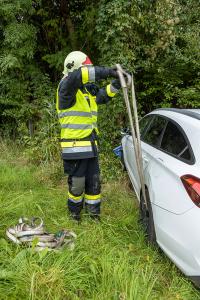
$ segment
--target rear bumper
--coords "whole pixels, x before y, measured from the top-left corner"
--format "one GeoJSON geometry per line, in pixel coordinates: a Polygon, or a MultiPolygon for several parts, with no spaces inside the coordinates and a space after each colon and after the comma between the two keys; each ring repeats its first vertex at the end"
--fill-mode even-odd
{"type": "Polygon", "coordinates": [[[155,227],[157,239],[158,244],[169,257],[185,275],[191,279],[195,284],[200,286],[200,236],[199,232],[200,224],[200,209],[196,207],[191,209],[184,214],[178,215],[171,213],[157,206],[152,205],[153,210],[155,227]]]}

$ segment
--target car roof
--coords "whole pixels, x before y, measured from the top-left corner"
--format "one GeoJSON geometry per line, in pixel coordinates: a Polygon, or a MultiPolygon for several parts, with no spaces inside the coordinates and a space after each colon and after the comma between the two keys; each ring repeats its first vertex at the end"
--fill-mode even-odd
{"type": "Polygon", "coordinates": [[[186,110],[190,111],[200,114],[200,109],[188,109],[186,110]]]}
{"type": "Polygon", "coordinates": [[[200,120],[200,109],[185,109],[169,108],[162,108],[154,110],[157,111],[168,111],[177,113],[185,115],[191,117],[195,119],[200,120]]]}
{"type": "Polygon", "coordinates": [[[200,165],[200,153],[199,149],[200,131],[200,109],[186,109],[166,108],[161,108],[153,111],[148,115],[161,115],[173,120],[181,126],[186,134],[192,146],[196,160],[196,165],[197,163],[199,167],[200,165]]]}

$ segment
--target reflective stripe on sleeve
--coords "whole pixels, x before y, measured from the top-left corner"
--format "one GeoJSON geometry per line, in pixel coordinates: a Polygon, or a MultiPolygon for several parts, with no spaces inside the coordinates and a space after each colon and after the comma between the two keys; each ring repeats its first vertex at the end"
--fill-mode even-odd
{"type": "Polygon", "coordinates": [[[77,129],[81,129],[82,130],[87,129],[85,130],[90,129],[94,128],[91,126],[93,125],[87,124],[61,124],[61,128],[77,129]]]}
{"type": "Polygon", "coordinates": [[[95,68],[94,67],[90,67],[88,68],[89,74],[89,81],[91,82],[95,82],[95,68]]]}
{"type": "Polygon", "coordinates": [[[115,94],[119,92],[119,90],[117,89],[111,84],[110,88],[112,93],[116,93],[115,94]]]}
{"type": "Polygon", "coordinates": [[[82,202],[83,198],[83,195],[77,196],[72,195],[69,191],[68,194],[68,199],[73,202],[75,203],[79,203],[82,202]]]}
{"type": "Polygon", "coordinates": [[[91,111],[92,115],[97,116],[98,112],[97,114],[97,111],[91,111]]]}
{"type": "Polygon", "coordinates": [[[116,89],[114,92],[114,89],[112,85],[110,84],[106,86],[106,91],[108,96],[110,97],[114,97],[116,93],[116,89]]]}
{"type": "Polygon", "coordinates": [[[73,111],[68,111],[70,112],[62,112],[58,114],[58,118],[66,117],[67,115],[67,117],[70,116],[75,116],[86,117],[90,117],[91,115],[91,113],[89,112],[73,111]]]}
{"type": "Polygon", "coordinates": [[[81,68],[82,76],[82,80],[83,84],[86,84],[89,80],[89,72],[87,67],[83,67],[81,68]]]}
{"type": "Polygon", "coordinates": [[[59,88],[59,84],[58,87],[56,91],[56,108],[57,112],[59,108],[59,92],[58,94],[59,88]]]}

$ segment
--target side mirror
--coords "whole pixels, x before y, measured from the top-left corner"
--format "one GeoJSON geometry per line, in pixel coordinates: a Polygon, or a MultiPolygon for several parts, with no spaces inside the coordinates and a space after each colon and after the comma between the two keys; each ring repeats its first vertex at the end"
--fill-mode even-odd
{"type": "Polygon", "coordinates": [[[126,135],[130,135],[131,133],[130,128],[122,128],[121,132],[120,132],[122,136],[122,137],[126,135]]]}

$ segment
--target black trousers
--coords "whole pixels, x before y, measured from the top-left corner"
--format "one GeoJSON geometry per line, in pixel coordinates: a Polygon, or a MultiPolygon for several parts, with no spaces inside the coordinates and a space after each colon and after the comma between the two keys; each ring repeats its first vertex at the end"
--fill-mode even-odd
{"type": "Polygon", "coordinates": [[[63,160],[65,174],[68,174],[68,186],[69,190],[68,193],[68,208],[71,214],[75,215],[79,215],[83,207],[84,203],[87,214],[88,213],[95,216],[100,215],[101,196],[100,171],[99,166],[98,157],[93,157],[93,158],[74,160],[63,160]]]}

